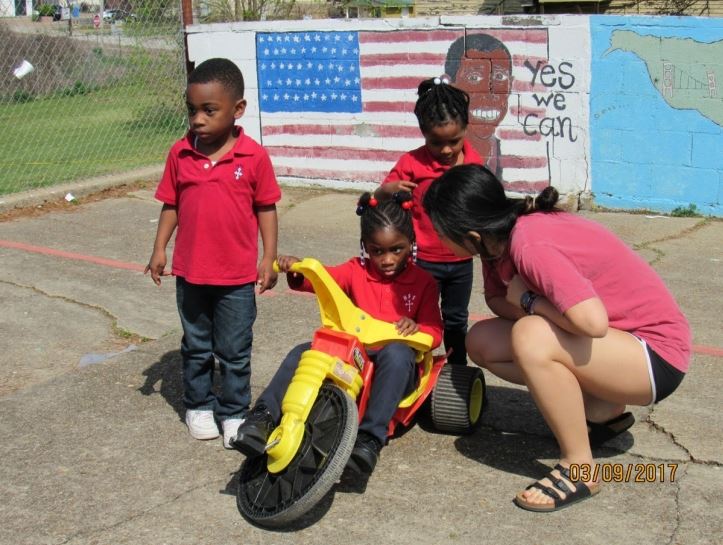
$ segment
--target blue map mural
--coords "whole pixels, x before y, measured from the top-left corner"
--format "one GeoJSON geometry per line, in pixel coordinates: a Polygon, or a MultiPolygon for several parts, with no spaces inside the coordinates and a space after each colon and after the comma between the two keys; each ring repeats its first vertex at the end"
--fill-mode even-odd
{"type": "Polygon", "coordinates": [[[723,186],[723,27],[717,19],[662,17],[619,17],[597,16],[591,18],[591,39],[592,73],[590,107],[591,144],[593,189],[596,203],[613,208],[633,209],[648,208],[665,211],[694,204],[701,213],[720,216],[723,186]]]}

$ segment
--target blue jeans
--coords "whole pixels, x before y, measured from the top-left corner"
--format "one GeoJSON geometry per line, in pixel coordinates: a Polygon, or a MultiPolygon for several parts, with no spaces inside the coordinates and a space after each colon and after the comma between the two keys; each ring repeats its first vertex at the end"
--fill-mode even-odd
{"type": "MultiPolygon", "coordinates": [[[[383,446],[386,442],[388,426],[401,400],[413,390],[416,384],[416,365],[414,351],[405,344],[396,342],[389,344],[377,351],[370,351],[369,354],[375,363],[374,373],[369,398],[364,416],[359,426],[359,430],[367,432],[377,438],[383,446]]],[[[311,343],[305,343],[297,346],[289,352],[267,387],[256,402],[256,405],[264,405],[277,423],[281,417],[281,403],[296,370],[302,353],[310,348],[311,343]]]]}
{"type": "Polygon", "coordinates": [[[473,282],[473,260],[469,260],[457,262],[434,262],[426,261],[419,259],[417,264],[432,275],[437,282],[441,298],[441,310],[444,327],[444,345],[446,350],[453,349],[448,361],[451,364],[467,365],[465,343],[469,314],[468,310],[473,282]]]}
{"type": "Polygon", "coordinates": [[[235,286],[196,285],[186,282],[182,277],[177,277],[176,284],[177,305],[184,333],[181,346],[183,364],[184,404],[187,409],[213,410],[218,420],[243,417],[248,410],[250,402],[250,361],[252,342],[252,327],[256,317],[254,283],[235,286]],[[218,360],[221,377],[221,391],[216,395],[213,391],[214,358],[218,360]]]}

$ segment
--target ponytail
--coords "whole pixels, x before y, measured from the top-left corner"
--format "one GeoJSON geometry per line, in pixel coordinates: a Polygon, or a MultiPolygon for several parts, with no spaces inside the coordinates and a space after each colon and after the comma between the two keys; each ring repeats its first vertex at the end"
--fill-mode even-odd
{"type": "Polygon", "coordinates": [[[423,205],[437,232],[461,246],[470,231],[493,237],[498,240],[507,240],[519,216],[540,212],[554,212],[560,194],[553,186],[546,187],[537,197],[511,198],[507,197],[501,182],[484,166],[469,164],[452,167],[431,184],[423,200],[423,205]]]}

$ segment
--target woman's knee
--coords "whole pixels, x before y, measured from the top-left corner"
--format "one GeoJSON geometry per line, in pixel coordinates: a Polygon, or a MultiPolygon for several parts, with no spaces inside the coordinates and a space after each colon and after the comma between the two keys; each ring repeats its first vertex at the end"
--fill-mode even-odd
{"type": "Polygon", "coordinates": [[[488,363],[503,361],[509,361],[511,356],[505,358],[507,350],[506,348],[509,344],[508,333],[492,320],[477,323],[470,328],[466,336],[465,341],[466,350],[470,359],[476,364],[486,368],[488,363]]]}
{"type": "Polygon", "coordinates": [[[557,341],[549,323],[544,318],[537,316],[526,316],[516,321],[511,330],[511,334],[510,338],[513,360],[520,365],[533,363],[549,359],[552,347],[557,341]]]}
{"type": "Polygon", "coordinates": [[[468,356],[474,363],[481,367],[486,367],[487,362],[491,361],[488,348],[489,344],[484,342],[476,335],[470,335],[469,332],[465,339],[465,345],[468,356]]]}

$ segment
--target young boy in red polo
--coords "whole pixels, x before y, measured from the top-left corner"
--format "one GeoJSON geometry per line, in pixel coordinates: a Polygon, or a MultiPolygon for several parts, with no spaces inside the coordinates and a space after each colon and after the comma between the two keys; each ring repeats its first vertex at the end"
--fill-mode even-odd
{"type": "Polygon", "coordinates": [[[190,129],[186,136],[174,144],[169,152],[164,173],[155,195],[163,204],[153,251],[146,270],[159,286],[167,263],[166,246],[177,227],[171,274],[176,275],[176,298],[184,335],[181,345],[186,423],[192,437],[204,440],[218,438],[218,420],[223,430],[224,446],[228,448],[248,410],[250,399],[250,358],[252,343],[252,327],[256,316],[255,283],[260,293],[275,286],[277,276],[272,267],[277,254],[277,217],[275,204],[281,195],[268,154],[235,123],[245,112],[244,81],[241,72],[232,61],[217,58],[204,61],[189,75],[186,96],[190,129]],[[212,389],[215,359],[220,364],[221,388],[217,394],[212,389]],[[259,262],[257,238],[260,231],[264,251],[259,262]]]}

